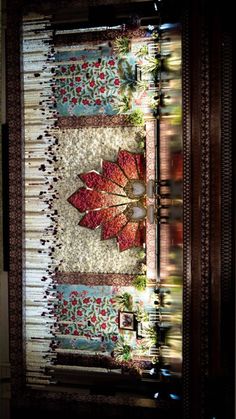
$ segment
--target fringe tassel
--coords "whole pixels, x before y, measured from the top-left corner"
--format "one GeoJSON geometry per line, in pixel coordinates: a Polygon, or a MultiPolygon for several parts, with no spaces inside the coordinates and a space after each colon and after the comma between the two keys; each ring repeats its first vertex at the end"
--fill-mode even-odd
{"type": "Polygon", "coordinates": [[[52,201],[58,197],[55,188],[57,178],[55,153],[58,148],[56,134],[57,129],[55,125],[57,121],[52,87],[54,83],[53,75],[54,69],[53,33],[50,22],[50,17],[36,16],[32,18],[26,17],[23,22],[23,81],[24,103],[24,133],[25,137],[24,148],[24,174],[25,178],[24,187],[25,192],[24,203],[25,222],[24,237],[25,262],[24,267],[24,299],[25,335],[26,347],[25,351],[26,363],[26,376],[28,384],[48,385],[52,380],[45,368],[53,364],[56,356],[54,349],[54,325],[56,321],[54,314],[55,292],[53,275],[54,277],[58,264],[53,259],[53,249],[57,246],[55,233],[57,229],[58,217],[52,207],[52,201]]]}

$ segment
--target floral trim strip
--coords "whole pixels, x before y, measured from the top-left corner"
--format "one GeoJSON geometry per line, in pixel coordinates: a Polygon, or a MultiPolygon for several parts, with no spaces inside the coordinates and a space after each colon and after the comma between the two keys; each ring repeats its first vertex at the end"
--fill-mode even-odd
{"type": "Polygon", "coordinates": [[[127,36],[131,38],[142,38],[146,36],[146,29],[142,29],[130,30],[128,29],[124,31],[122,30],[109,30],[101,32],[101,31],[96,32],[71,34],[60,35],[56,35],[54,39],[55,46],[72,45],[76,45],[82,43],[82,44],[86,42],[92,42],[94,46],[102,41],[110,40],[114,40],[120,36],[127,36]]]}
{"type": "Polygon", "coordinates": [[[91,367],[91,366],[103,368],[119,368],[119,363],[109,356],[99,355],[76,354],[62,353],[58,353],[57,355],[57,359],[56,364],[63,365],[86,366],[91,367]]]}
{"type": "MultiPolygon", "coordinates": [[[[94,355],[77,354],[61,353],[57,353],[57,359],[56,364],[63,365],[85,366],[92,367],[90,366],[96,367],[112,369],[117,369],[122,367],[122,362],[119,362],[112,358],[112,357],[98,354],[94,355]]],[[[136,364],[139,368],[144,369],[152,369],[153,365],[150,360],[148,361],[136,360],[136,364]]]]}
{"type": "Polygon", "coordinates": [[[68,128],[72,128],[74,129],[82,127],[100,127],[105,126],[103,127],[122,126],[133,126],[127,119],[125,115],[92,115],[90,116],[80,116],[78,117],[74,116],[58,117],[57,126],[62,129],[68,128]]]}
{"type": "Polygon", "coordinates": [[[124,286],[128,286],[132,285],[132,282],[135,276],[136,275],[124,274],[99,274],[72,272],[57,272],[55,275],[55,279],[58,284],[82,284],[94,286],[97,285],[105,285],[124,286]]]}

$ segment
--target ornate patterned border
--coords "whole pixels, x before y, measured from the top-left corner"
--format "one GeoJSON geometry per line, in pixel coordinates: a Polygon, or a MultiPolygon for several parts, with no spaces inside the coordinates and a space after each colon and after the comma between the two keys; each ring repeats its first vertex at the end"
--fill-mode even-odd
{"type": "MultiPolygon", "coordinates": [[[[84,366],[88,366],[99,367],[111,369],[116,369],[122,367],[122,361],[121,363],[110,356],[102,354],[98,355],[99,354],[93,355],[86,355],[73,353],[69,353],[61,351],[62,352],[58,352],[56,364],[61,365],[68,365],[77,366],[75,365],[84,366]]],[[[147,369],[148,367],[152,367],[151,361],[146,361],[136,360],[136,365],[143,369],[147,369]]]]}
{"type": "Polygon", "coordinates": [[[95,43],[103,41],[111,41],[122,35],[123,36],[127,36],[131,38],[140,38],[144,37],[146,33],[146,29],[129,30],[131,29],[121,30],[109,30],[101,32],[102,31],[87,33],[78,33],[59,35],[55,35],[55,46],[72,45],[76,45],[80,43],[89,42],[95,43]]]}
{"type": "Polygon", "coordinates": [[[83,127],[96,127],[107,126],[105,127],[114,126],[131,126],[131,125],[126,119],[125,115],[115,115],[111,116],[105,115],[96,115],[94,116],[86,116],[74,117],[76,116],[68,117],[59,117],[58,119],[57,126],[61,128],[61,129],[70,128],[74,128],[72,129],[83,127]]]}
{"type": "Polygon", "coordinates": [[[236,202],[235,199],[235,181],[236,177],[235,166],[235,160],[233,165],[233,142],[232,127],[235,136],[236,123],[232,117],[235,111],[235,102],[233,103],[233,92],[235,93],[236,82],[233,78],[232,57],[233,50],[231,34],[224,34],[223,39],[223,46],[221,66],[222,78],[221,95],[222,93],[222,104],[221,134],[222,140],[221,150],[222,156],[222,179],[221,186],[222,190],[221,195],[222,204],[221,221],[221,292],[222,298],[221,302],[222,308],[222,360],[221,362],[225,369],[227,376],[224,382],[225,394],[225,408],[223,413],[230,418],[234,416],[235,408],[235,328],[235,313],[234,309],[235,305],[235,249],[234,245],[236,232],[235,227],[235,214],[234,214],[236,202]]]}
{"type": "Polygon", "coordinates": [[[184,146],[184,301],[183,332],[183,378],[184,400],[184,418],[199,419],[221,416],[233,417],[233,381],[232,364],[230,369],[230,361],[234,356],[234,332],[232,322],[234,302],[234,287],[231,279],[233,258],[232,251],[232,124],[231,116],[232,112],[232,63],[230,37],[225,38],[220,15],[212,15],[201,1],[202,10],[199,15],[199,2],[193,1],[183,27],[183,124],[184,146]]]}
{"type": "Polygon", "coordinates": [[[56,283],[61,284],[73,284],[96,285],[103,285],[126,286],[130,286],[132,283],[133,278],[134,280],[135,275],[123,274],[95,274],[72,272],[57,272],[55,276],[56,283]]]}
{"type": "Polygon", "coordinates": [[[22,202],[22,132],[21,87],[20,64],[20,41],[16,42],[20,37],[20,24],[19,17],[21,14],[21,3],[15,0],[8,4],[6,45],[7,91],[7,118],[9,129],[9,234],[9,319],[10,355],[11,370],[12,398],[21,397],[24,385],[24,371],[22,317],[22,285],[23,281],[22,274],[22,215],[23,211],[22,202]]]}
{"type": "Polygon", "coordinates": [[[206,407],[207,381],[206,378],[209,366],[209,324],[210,272],[210,240],[211,230],[210,213],[211,209],[210,190],[211,173],[210,158],[210,88],[209,83],[210,73],[209,68],[210,64],[209,49],[209,34],[208,29],[204,22],[201,28],[201,52],[200,73],[201,77],[200,82],[200,99],[201,115],[200,130],[201,136],[200,140],[201,156],[200,155],[201,163],[200,169],[201,171],[201,208],[200,212],[201,222],[200,255],[201,271],[201,294],[200,307],[201,317],[200,322],[201,332],[200,356],[201,372],[201,417],[205,417],[206,407]]]}
{"type": "Polygon", "coordinates": [[[191,284],[192,280],[191,265],[192,253],[191,249],[192,233],[192,211],[191,207],[192,183],[191,154],[191,120],[189,111],[191,104],[190,63],[190,51],[189,26],[189,17],[187,13],[184,17],[182,31],[182,84],[183,106],[183,156],[184,160],[183,175],[183,220],[184,228],[183,251],[184,260],[183,261],[183,303],[183,374],[184,418],[190,418],[190,363],[191,361],[190,356],[191,338],[190,334],[191,324],[191,284]]]}
{"type": "MultiPolygon", "coordinates": [[[[184,71],[183,80],[183,102],[184,118],[183,122],[184,144],[184,314],[183,318],[184,326],[183,366],[184,388],[184,418],[205,418],[206,411],[208,364],[209,301],[210,247],[210,132],[209,126],[210,122],[209,60],[209,51],[208,47],[209,37],[205,24],[204,17],[196,15],[192,19],[185,21],[186,26],[183,31],[183,67],[184,71]]],[[[195,12],[194,5],[191,12],[195,12]]]]}

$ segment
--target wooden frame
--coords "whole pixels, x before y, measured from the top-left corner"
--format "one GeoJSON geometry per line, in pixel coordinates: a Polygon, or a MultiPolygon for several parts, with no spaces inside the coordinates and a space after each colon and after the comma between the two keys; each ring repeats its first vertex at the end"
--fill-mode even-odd
{"type": "Polygon", "coordinates": [[[213,15],[204,2],[193,2],[191,9],[187,11],[183,24],[183,103],[184,165],[184,301],[183,305],[184,315],[183,377],[184,395],[184,417],[199,418],[228,415],[230,419],[234,413],[233,398],[234,381],[230,363],[234,364],[234,357],[231,351],[235,344],[233,327],[234,309],[234,289],[232,276],[234,263],[233,254],[233,235],[229,231],[228,224],[232,225],[232,131],[231,114],[233,110],[231,93],[232,85],[232,62],[231,35],[225,21],[227,15],[216,9],[213,15]],[[225,310],[229,316],[226,323],[227,337],[220,325],[223,317],[226,321],[225,310]],[[228,396],[223,387],[222,376],[227,381],[228,396]],[[222,303],[226,298],[228,306],[226,311],[222,303]],[[230,350],[227,344],[230,340],[230,350]],[[227,207],[222,202],[227,202],[227,207]]]}
{"type": "MultiPolygon", "coordinates": [[[[183,39],[183,136],[184,158],[184,290],[183,313],[183,410],[179,417],[195,419],[203,419],[209,417],[222,417],[233,418],[234,412],[234,295],[233,277],[234,271],[233,245],[234,241],[233,223],[232,144],[232,134],[235,130],[232,123],[232,89],[236,89],[232,79],[232,35],[227,26],[228,16],[214,5],[214,14],[203,1],[194,0],[189,8],[184,5],[182,9],[183,39]]],[[[75,393],[67,394],[60,391],[31,390],[25,386],[22,317],[22,176],[22,121],[20,63],[21,46],[19,41],[23,1],[8,0],[7,55],[7,119],[9,130],[9,247],[10,266],[9,273],[10,326],[10,342],[12,389],[12,408],[50,406],[72,406],[77,400],[89,409],[97,403],[115,405],[129,405],[130,401],[75,393]]],[[[168,400],[160,403],[155,407],[160,411],[160,417],[171,417],[172,405],[168,400]]],[[[67,0],[63,0],[56,7],[65,7],[67,0]]],[[[50,2],[45,2],[44,10],[50,10],[50,2]]],[[[41,6],[34,4],[32,8],[38,10],[41,6]]],[[[155,418],[157,409],[153,409],[155,418]]],[[[72,1],[71,6],[76,7],[72,1]]]]}
{"type": "Polygon", "coordinates": [[[118,318],[118,325],[119,329],[134,331],[135,329],[135,316],[133,312],[129,312],[119,311],[118,318]]]}

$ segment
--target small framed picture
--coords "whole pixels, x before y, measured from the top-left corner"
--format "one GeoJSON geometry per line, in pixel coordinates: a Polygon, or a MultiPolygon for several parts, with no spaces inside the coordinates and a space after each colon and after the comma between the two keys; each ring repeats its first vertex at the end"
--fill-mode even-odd
{"type": "Polygon", "coordinates": [[[135,330],[135,317],[133,312],[126,312],[120,311],[119,314],[119,327],[120,329],[131,330],[135,330]]]}

